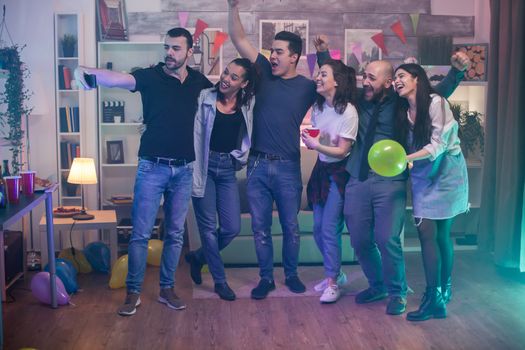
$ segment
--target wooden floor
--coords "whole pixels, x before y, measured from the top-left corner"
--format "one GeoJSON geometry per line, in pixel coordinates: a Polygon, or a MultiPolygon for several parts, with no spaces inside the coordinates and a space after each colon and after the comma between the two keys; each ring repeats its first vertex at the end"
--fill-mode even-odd
{"type": "MultiPolygon", "coordinates": [[[[457,252],[454,280],[454,298],[448,308],[449,317],[443,320],[432,320],[420,323],[407,322],[404,316],[385,316],[385,302],[357,306],[351,296],[344,297],[332,305],[320,305],[317,297],[270,298],[260,301],[242,299],[231,302],[210,299],[193,300],[187,264],[182,263],[177,274],[178,285],[177,291],[189,304],[185,311],[173,311],[156,301],[158,290],[158,268],[148,268],[142,302],[136,315],[125,318],[117,315],[116,310],[124,298],[124,290],[110,290],[107,286],[107,276],[93,274],[80,276],[79,284],[84,290],[73,298],[76,306],[67,306],[54,310],[36,302],[27,288],[28,282],[18,283],[12,293],[17,301],[4,305],[4,336],[6,349],[29,347],[41,349],[149,349],[345,349],[525,349],[525,282],[523,278],[497,269],[492,263],[490,257],[473,251],[457,252]]],[[[408,297],[408,310],[416,309],[424,285],[419,253],[406,253],[408,282],[416,293],[408,297]]]]}

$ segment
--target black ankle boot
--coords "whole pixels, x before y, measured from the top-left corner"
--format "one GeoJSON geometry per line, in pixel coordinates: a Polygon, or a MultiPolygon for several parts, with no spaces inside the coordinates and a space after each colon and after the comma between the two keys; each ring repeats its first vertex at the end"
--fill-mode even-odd
{"type": "Polygon", "coordinates": [[[431,318],[446,318],[446,306],[443,300],[441,293],[437,287],[427,287],[420,306],[417,311],[409,312],[407,315],[407,320],[412,321],[422,321],[427,320],[431,318]]]}
{"type": "Polygon", "coordinates": [[[451,288],[451,280],[450,276],[447,280],[442,282],[441,290],[442,292],[442,297],[445,304],[449,303],[451,299],[452,295],[451,288]]]}

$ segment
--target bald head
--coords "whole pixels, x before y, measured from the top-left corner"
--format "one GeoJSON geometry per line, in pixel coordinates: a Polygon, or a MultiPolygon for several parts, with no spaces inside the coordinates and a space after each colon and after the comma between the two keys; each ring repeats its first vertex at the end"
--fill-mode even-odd
{"type": "Polygon", "coordinates": [[[363,84],[364,98],[367,100],[377,99],[381,98],[390,87],[391,87],[393,75],[394,74],[392,65],[388,61],[378,60],[368,64],[363,75],[363,84]]]}

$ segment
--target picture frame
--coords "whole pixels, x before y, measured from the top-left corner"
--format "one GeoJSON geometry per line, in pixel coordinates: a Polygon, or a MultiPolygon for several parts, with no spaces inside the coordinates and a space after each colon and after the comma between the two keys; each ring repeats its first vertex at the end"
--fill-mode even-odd
{"type": "Polygon", "coordinates": [[[97,24],[98,41],[128,41],[129,37],[128,35],[127,16],[125,4],[125,0],[96,0],[97,24]]]}
{"type": "Polygon", "coordinates": [[[358,81],[362,81],[362,75],[367,65],[372,61],[382,59],[382,51],[371,38],[375,34],[381,33],[381,30],[375,29],[345,29],[345,37],[344,60],[345,64],[355,69],[358,81]]]}
{"type": "Polygon", "coordinates": [[[428,79],[431,84],[431,85],[435,85],[442,81],[446,76],[451,68],[450,65],[422,65],[422,68],[426,71],[428,79]]]}
{"type": "Polygon", "coordinates": [[[112,141],[106,141],[107,161],[108,164],[123,164],[124,162],[124,154],[123,141],[121,140],[114,140],[112,141]]]}
{"type": "Polygon", "coordinates": [[[484,43],[480,44],[454,44],[454,51],[461,51],[467,54],[471,62],[470,66],[465,73],[464,81],[487,81],[488,59],[488,44],[484,43]]]}
{"type": "Polygon", "coordinates": [[[270,52],[275,35],[281,31],[288,31],[296,34],[300,36],[303,44],[302,47],[301,57],[305,57],[309,50],[309,20],[281,20],[265,19],[263,20],[259,20],[259,52],[266,56],[270,52]]]}

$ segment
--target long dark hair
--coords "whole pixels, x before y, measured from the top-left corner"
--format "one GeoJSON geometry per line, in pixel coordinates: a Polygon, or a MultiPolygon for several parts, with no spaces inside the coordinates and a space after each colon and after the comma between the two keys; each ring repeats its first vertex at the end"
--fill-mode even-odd
{"type": "Polygon", "coordinates": [[[430,142],[432,131],[432,122],[429,113],[429,109],[432,99],[430,95],[436,93],[429,82],[426,72],[421,66],[417,64],[410,63],[401,65],[397,67],[395,72],[401,69],[409,73],[413,78],[417,78],[416,91],[416,116],[413,131],[413,138],[412,145],[407,145],[407,137],[410,126],[407,116],[407,112],[409,108],[408,100],[404,98],[400,99],[397,110],[396,123],[396,140],[406,147],[412,146],[418,150],[430,142]]]}
{"type": "MultiPolygon", "coordinates": [[[[235,110],[240,110],[242,106],[250,104],[251,100],[255,94],[257,89],[258,81],[258,75],[259,77],[257,66],[248,59],[244,58],[237,58],[229,62],[236,64],[244,69],[245,73],[242,77],[243,81],[248,81],[248,84],[243,89],[239,89],[236,96],[236,101],[235,110]]],[[[222,102],[224,102],[224,95],[220,91],[219,87],[220,81],[215,84],[215,90],[217,93],[217,99],[222,102]]]]}
{"type": "MultiPolygon", "coordinates": [[[[356,84],[356,74],[354,69],[347,66],[338,60],[329,59],[321,65],[329,65],[332,69],[335,82],[336,81],[337,85],[333,103],[335,111],[339,114],[343,114],[349,102],[356,106],[357,87],[356,84]]],[[[325,99],[321,94],[317,94],[316,107],[322,112],[325,99]]]]}

